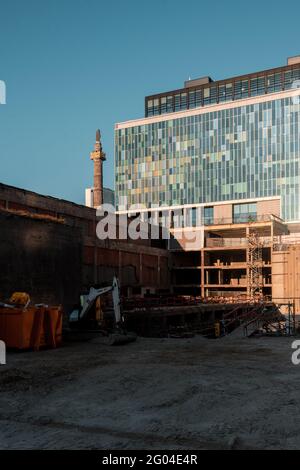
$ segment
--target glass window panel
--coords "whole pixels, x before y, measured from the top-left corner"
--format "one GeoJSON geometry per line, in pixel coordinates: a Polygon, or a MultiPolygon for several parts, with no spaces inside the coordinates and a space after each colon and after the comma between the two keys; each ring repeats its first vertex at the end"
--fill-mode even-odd
{"type": "Polygon", "coordinates": [[[236,81],[234,84],[234,99],[240,99],[248,96],[248,80],[239,80],[241,81],[236,81]]]}
{"type": "Polygon", "coordinates": [[[292,75],[291,71],[288,71],[284,72],[284,88],[286,89],[290,89],[292,84],[292,75]]]}
{"type": "Polygon", "coordinates": [[[300,78],[300,69],[293,69],[293,70],[292,74],[293,80],[299,80],[300,78]]]}
{"type": "Polygon", "coordinates": [[[217,102],[217,88],[216,86],[212,86],[210,89],[210,104],[213,104],[217,102]]]}
{"type": "Polygon", "coordinates": [[[196,107],[202,106],[202,90],[196,90],[196,107]]]}
{"type": "Polygon", "coordinates": [[[174,111],[174,107],[173,96],[167,96],[167,112],[172,112],[174,111]]]}
{"type": "Polygon", "coordinates": [[[250,95],[252,96],[256,96],[257,94],[257,79],[255,78],[250,80],[250,95]]]}
{"type": "Polygon", "coordinates": [[[275,73],[277,74],[271,74],[267,75],[267,91],[270,92],[280,91],[281,87],[281,74],[279,73],[275,73]]]}
{"type": "Polygon", "coordinates": [[[234,82],[234,99],[240,99],[241,97],[241,93],[242,83],[241,81],[238,81],[234,82]]]}
{"type": "Polygon", "coordinates": [[[249,93],[248,92],[248,80],[243,80],[242,82],[241,93],[242,97],[247,97],[249,93]]]}
{"type": "Polygon", "coordinates": [[[250,94],[251,96],[255,96],[260,95],[265,93],[265,77],[263,76],[259,76],[261,77],[257,77],[250,80],[250,94]]]}
{"type": "Polygon", "coordinates": [[[294,70],[286,71],[284,74],[284,89],[291,89],[295,80],[299,80],[300,78],[300,69],[292,69],[294,70]]]}
{"type": "Polygon", "coordinates": [[[147,103],[147,116],[152,116],[153,114],[153,100],[148,100],[147,103]]]}
{"type": "Polygon", "coordinates": [[[196,104],[196,96],[195,91],[190,91],[189,94],[189,108],[195,108],[196,104]]]}
{"type": "Polygon", "coordinates": [[[204,99],[203,98],[204,105],[209,104],[210,102],[210,88],[204,88],[203,91],[203,97],[204,99]]]}
{"type": "Polygon", "coordinates": [[[213,224],[214,220],[214,208],[212,207],[204,207],[204,224],[207,225],[213,224]]]}
{"type": "Polygon", "coordinates": [[[227,83],[227,84],[219,86],[219,102],[230,101],[232,100],[232,83],[227,83]]]}
{"type": "Polygon", "coordinates": [[[265,92],[265,78],[263,75],[262,77],[258,77],[257,82],[258,95],[259,94],[264,94],[265,92]]]}
{"type": "Polygon", "coordinates": [[[186,216],[187,218],[186,223],[187,221],[188,226],[193,226],[194,228],[197,224],[197,208],[195,207],[191,207],[193,208],[188,208],[186,212],[186,216]]]}
{"type": "Polygon", "coordinates": [[[281,73],[276,73],[274,77],[274,91],[280,91],[282,89],[281,78],[281,73]]]}
{"type": "Polygon", "coordinates": [[[176,95],[175,96],[175,111],[181,110],[180,109],[180,95],[178,94],[176,95]]]}
{"type": "Polygon", "coordinates": [[[187,93],[182,93],[181,96],[181,109],[185,109],[183,110],[187,109],[187,93]]]}
{"type": "Polygon", "coordinates": [[[219,88],[219,102],[223,102],[226,101],[226,92],[225,85],[220,85],[219,88]]]}
{"type": "Polygon", "coordinates": [[[161,100],[161,113],[166,113],[167,109],[167,101],[166,97],[162,97],[161,100]]]}
{"type": "Polygon", "coordinates": [[[159,99],[154,99],[153,114],[155,115],[159,114],[159,99]]]}
{"type": "Polygon", "coordinates": [[[256,203],[245,203],[243,204],[234,204],[233,207],[233,222],[236,223],[240,223],[257,220],[257,207],[256,203]]]}
{"type": "Polygon", "coordinates": [[[274,91],[274,85],[275,79],[274,74],[269,74],[267,77],[267,88],[268,92],[273,91],[274,91]]]}

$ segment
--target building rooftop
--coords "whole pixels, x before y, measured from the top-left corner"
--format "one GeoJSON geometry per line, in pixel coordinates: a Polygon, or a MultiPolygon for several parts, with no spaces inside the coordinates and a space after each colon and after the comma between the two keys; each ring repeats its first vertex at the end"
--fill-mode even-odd
{"type": "Polygon", "coordinates": [[[216,81],[214,81],[208,76],[185,81],[184,88],[148,96],[145,99],[145,116],[148,117],[211,105],[230,101],[288,90],[296,86],[295,81],[300,79],[300,56],[294,56],[287,59],[287,65],[276,68],[261,71],[216,81]]]}

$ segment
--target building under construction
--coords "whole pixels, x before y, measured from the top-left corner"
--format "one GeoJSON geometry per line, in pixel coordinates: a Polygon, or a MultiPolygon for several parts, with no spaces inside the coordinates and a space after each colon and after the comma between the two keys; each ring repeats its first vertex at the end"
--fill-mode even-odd
{"type": "Polygon", "coordinates": [[[210,304],[205,310],[212,321],[217,310],[213,305],[248,304],[267,302],[283,307],[282,311],[300,312],[299,272],[300,234],[299,150],[300,90],[294,86],[300,78],[300,57],[289,58],[287,66],[215,82],[209,77],[186,82],[184,88],[146,98],[146,115],[143,119],[116,124],[115,137],[115,170],[116,228],[119,233],[119,217],[126,215],[129,223],[133,216],[140,216],[140,231],[147,231],[147,236],[135,239],[115,237],[102,240],[96,235],[97,217],[96,210],[104,201],[103,166],[106,156],[102,147],[100,130],[96,131],[96,142],[90,156],[94,164],[94,186],[87,191],[87,207],[3,185],[0,186],[0,215],[3,220],[1,234],[1,296],[6,299],[13,290],[26,291],[37,301],[61,303],[68,314],[81,294],[91,286],[108,284],[115,275],[119,279],[128,314],[132,319],[134,311],[152,316],[154,304],[160,317],[180,315],[184,308],[210,304]],[[159,237],[151,237],[152,225],[158,227],[159,237]],[[173,223],[177,215],[182,221],[182,227],[173,223]],[[145,297],[152,298],[145,305],[145,297]]]}
{"type": "Polygon", "coordinates": [[[133,214],[139,205],[142,220],[146,215],[161,222],[168,218],[170,235],[167,245],[170,260],[171,290],[176,294],[197,296],[206,302],[244,302],[262,299],[281,303],[292,302],[296,312],[299,312],[298,256],[300,227],[299,182],[300,175],[299,154],[299,135],[300,91],[297,85],[300,77],[300,56],[289,58],[285,66],[216,81],[208,77],[186,81],[182,88],[145,97],[145,117],[115,124],[115,174],[116,203],[119,214],[133,214]],[[176,228],[172,223],[174,211],[183,218],[183,227],[176,228]],[[190,242],[193,232],[195,236],[194,244],[190,242]],[[200,218],[195,214],[200,211],[200,218]]]}
{"type": "Polygon", "coordinates": [[[185,248],[185,240],[177,240],[177,247],[171,249],[173,263],[172,268],[172,283],[181,293],[199,295],[204,298],[222,297],[235,299],[267,297],[272,298],[272,286],[279,294],[279,280],[276,276],[275,267],[278,255],[286,245],[281,242],[289,239],[287,225],[275,214],[262,215],[257,216],[256,220],[250,222],[240,221],[235,224],[231,218],[215,219],[207,222],[204,228],[204,240],[203,247],[198,250],[191,251],[185,248]]]}

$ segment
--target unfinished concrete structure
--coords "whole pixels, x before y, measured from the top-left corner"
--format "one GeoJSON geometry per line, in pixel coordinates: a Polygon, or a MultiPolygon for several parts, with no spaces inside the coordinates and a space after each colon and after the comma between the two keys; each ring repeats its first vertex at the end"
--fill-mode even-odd
{"type": "MultiPolygon", "coordinates": [[[[172,230],[175,238],[170,247],[172,271],[172,287],[177,293],[199,295],[203,298],[217,299],[222,297],[226,301],[237,301],[253,298],[251,287],[251,269],[258,268],[259,272],[258,283],[261,291],[255,293],[256,299],[261,293],[263,298],[279,303],[294,302],[296,312],[300,313],[300,228],[298,224],[285,223],[279,216],[280,212],[280,198],[274,198],[267,201],[261,201],[257,202],[258,212],[257,217],[252,221],[235,222],[232,217],[232,204],[213,205],[213,219],[205,221],[203,243],[190,250],[188,241],[183,237],[176,239],[176,230],[172,230]],[[251,234],[256,234],[258,246],[260,250],[260,257],[251,263],[250,257],[251,245],[251,234]]],[[[198,231],[195,227],[185,229],[189,231],[198,231]]]]}
{"type": "MultiPolygon", "coordinates": [[[[172,255],[173,286],[182,293],[192,293],[206,297],[220,296],[229,297],[252,297],[255,293],[272,296],[272,260],[275,242],[283,235],[288,233],[287,225],[275,214],[265,215],[261,214],[252,222],[246,222],[234,223],[231,217],[215,218],[205,224],[204,229],[204,242],[202,246],[192,251],[187,250],[183,239],[179,239],[177,248],[171,249],[172,255]],[[258,292],[253,291],[253,276],[251,272],[254,268],[259,268],[258,292]],[[253,253],[253,234],[257,237],[259,257],[251,260],[251,253],[253,253]]],[[[198,228],[194,228],[195,233],[198,228]]],[[[225,213],[224,204],[223,209],[225,213]]]]}

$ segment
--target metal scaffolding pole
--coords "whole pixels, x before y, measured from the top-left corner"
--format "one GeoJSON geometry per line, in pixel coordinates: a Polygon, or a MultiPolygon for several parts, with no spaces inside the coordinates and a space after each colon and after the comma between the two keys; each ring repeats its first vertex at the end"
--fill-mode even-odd
{"type": "Polygon", "coordinates": [[[250,299],[252,300],[258,297],[262,297],[263,291],[263,283],[262,266],[263,262],[262,253],[262,243],[257,232],[255,231],[250,231],[248,237],[248,248],[247,252],[248,254],[248,258],[247,262],[249,270],[249,291],[250,299]]]}

